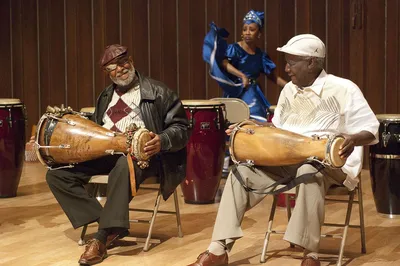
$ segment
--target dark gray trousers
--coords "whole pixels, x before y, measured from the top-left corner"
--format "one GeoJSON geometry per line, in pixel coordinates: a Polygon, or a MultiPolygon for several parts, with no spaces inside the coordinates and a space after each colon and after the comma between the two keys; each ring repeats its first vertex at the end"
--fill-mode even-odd
{"type": "MultiPolygon", "coordinates": [[[[99,222],[99,229],[112,228],[112,227],[129,228],[129,203],[132,199],[129,176],[129,169],[126,157],[113,155],[77,164],[74,168],[70,168],[55,170],[49,170],[46,175],[46,180],[53,194],[72,224],[75,229],[81,226],[97,221],[99,222]],[[90,197],[84,186],[90,179],[92,175],[109,174],[107,189],[107,200],[103,208],[96,198],[90,197]]],[[[139,186],[146,178],[158,175],[159,164],[155,161],[150,161],[150,167],[143,170],[139,168],[135,162],[134,163],[137,190],[139,186]]]]}

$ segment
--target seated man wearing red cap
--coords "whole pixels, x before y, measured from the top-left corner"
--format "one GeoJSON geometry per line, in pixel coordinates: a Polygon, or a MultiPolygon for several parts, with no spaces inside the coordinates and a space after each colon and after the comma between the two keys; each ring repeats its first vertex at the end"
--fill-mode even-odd
{"type": "MultiPolygon", "coordinates": [[[[106,128],[118,132],[124,132],[127,126],[133,123],[140,127],[146,127],[150,132],[152,139],[145,144],[145,151],[147,155],[152,156],[148,168],[142,169],[133,161],[136,190],[147,177],[158,176],[161,181],[161,191],[164,199],[168,198],[186,175],[186,146],[188,139],[188,121],[181,102],[176,94],[161,82],[142,76],[135,70],[132,59],[127,52],[127,48],[117,44],[107,46],[102,56],[100,62],[102,68],[108,75],[113,83],[104,90],[98,98],[92,120],[106,128]]],[[[75,228],[97,221],[99,228],[93,239],[89,241],[78,263],[89,265],[100,263],[107,256],[107,248],[113,240],[124,237],[128,234],[129,222],[128,205],[132,197],[129,169],[127,158],[123,156],[113,155],[78,164],[73,168],[48,171],[46,179],[51,190],[72,224],[75,228]],[[84,187],[94,174],[108,174],[107,201],[103,208],[97,200],[89,196],[84,187]]]]}
{"type": "MultiPolygon", "coordinates": [[[[352,81],[327,74],[324,69],[325,47],[323,42],[315,36],[310,34],[303,34],[294,37],[285,45],[276,50],[285,53],[286,64],[285,69],[291,80],[281,92],[272,122],[274,126],[306,136],[337,133],[342,135],[346,138],[340,147],[339,154],[341,158],[347,158],[346,163],[342,168],[321,167],[317,164],[304,164],[285,166],[263,167],[240,165],[230,173],[226,182],[215,223],[212,240],[206,252],[202,253],[192,266],[209,266],[224,265],[228,264],[228,254],[236,240],[243,236],[241,225],[245,212],[260,202],[267,194],[271,193],[280,180],[292,177],[291,185],[298,185],[298,191],[296,203],[284,237],[289,242],[304,248],[304,257],[300,265],[319,266],[318,254],[321,231],[321,226],[324,220],[324,199],[327,189],[333,184],[346,186],[349,190],[353,190],[358,182],[357,176],[361,172],[363,151],[361,146],[377,143],[377,135],[379,123],[359,88],[352,81]],[[302,176],[308,178],[296,178],[302,176]]],[[[227,130],[227,134],[232,133],[233,125],[227,130]]]]}

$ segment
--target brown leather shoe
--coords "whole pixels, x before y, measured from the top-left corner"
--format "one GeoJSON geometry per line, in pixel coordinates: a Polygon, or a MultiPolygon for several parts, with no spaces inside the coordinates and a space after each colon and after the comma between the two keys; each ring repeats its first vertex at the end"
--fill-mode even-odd
{"type": "Polygon", "coordinates": [[[319,266],[321,265],[319,260],[317,259],[315,259],[311,257],[307,257],[303,258],[303,259],[301,263],[301,266],[319,266]]]}
{"type": "Polygon", "coordinates": [[[113,233],[107,236],[106,247],[107,248],[108,248],[112,245],[115,240],[121,239],[129,235],[129,230],[125,230],[115,233],[113,233]]]}
{"type": "Polygon", "coordinates": [[[207,250],[199,255],[196,261],[196,262],[193,263],[188,265],[189,266],[213,266],[228,265],[228,257],[227,253],[218,256],[211,253],[207,250]]]}
{"type": "Polygon", "coordinates": [[[81,256],[78,262],[79,263],[85,265],[93,265],[102,262],[107,256],[107,250],[105,245],[98,240],[96,239],[92,239],[88,241],[86,246],[85,247],[85,251],[81,256]]]}

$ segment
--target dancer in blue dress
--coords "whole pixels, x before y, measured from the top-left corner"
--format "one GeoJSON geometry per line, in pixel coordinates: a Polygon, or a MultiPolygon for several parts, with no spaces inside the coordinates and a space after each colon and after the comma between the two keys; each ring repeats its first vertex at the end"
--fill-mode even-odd
{"type": "Polygon", "coordinates": [[[203,52],[203,59],[210,64],[210,74],[219,84],[223,91],[224,97],[231,98],[240,98],[248,104],[250,109],[250,118],[260,121],[267,121],[267,111],[270,106],[270,104],[265,97],[257,81],[261,73],[266,74],[268,78],[277,84],[282,87],[286,84],[286,81],[274,73],[276,66],[267,54],[256,46],[257,39],[261,37],[261,30],[263,26],[264,12],[258,12],[251,9],[243,19],[242,40],[234,44],[227,45],[225,39],[229,34],[225,29],[219,28],[213,23],[211,23],[211,29],[204,39],[203,52]]]}

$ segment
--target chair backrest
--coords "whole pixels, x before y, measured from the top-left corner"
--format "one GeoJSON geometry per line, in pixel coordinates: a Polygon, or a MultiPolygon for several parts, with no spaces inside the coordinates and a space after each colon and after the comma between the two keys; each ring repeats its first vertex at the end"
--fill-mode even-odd
{"type": "Polygon", "coordinates": [[[214,99],[209,99],[211,100],[218,101],[225,104],[226,111],[226,115],[225,119],[229,121],[229,123],[237,123],[249,118],[250,117],[250,113],[248,105],[242,100],[238,98],[212,98],[214,99]]]}

